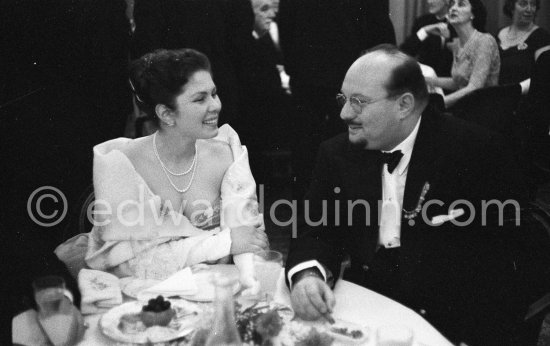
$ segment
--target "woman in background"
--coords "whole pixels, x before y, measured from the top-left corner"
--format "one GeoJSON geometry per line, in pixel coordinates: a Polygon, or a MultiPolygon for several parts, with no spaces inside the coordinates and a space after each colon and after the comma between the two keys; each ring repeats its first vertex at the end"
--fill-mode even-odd
{"type": "Polygon", "coordinates": [[[545,30],[539,27],[534,23],[537,12],[540,7],[540,0],[506,0],[503,9],[504,14],[513,20],[511,25],[500,30],[497,37],[500,51],[501,65],[499,84],[513,84],[522,82],[529,79],[538,56],[546,49],[550,49],[550,34],[545,30]]]}
{"type": "MultiPolygon", "coordinates": [[[[487,15],[487,11],[481,0],[451,0],[448,15],[448,22],[457,32],[458,38],[452,46],[454,59],[451,72],[451,77],[427,77],[426,81],[433,87],[439,87],[453,92],[444,96],[445,108],[451,108],[460,98],[477,89],[497,85],[500,67],[500,61],[497,42],[490,34],[483,33],[487,15]]],[[[428,33],[444,35],[448,35],[447,23],[440,23],[426,29],[428,33]]]]}

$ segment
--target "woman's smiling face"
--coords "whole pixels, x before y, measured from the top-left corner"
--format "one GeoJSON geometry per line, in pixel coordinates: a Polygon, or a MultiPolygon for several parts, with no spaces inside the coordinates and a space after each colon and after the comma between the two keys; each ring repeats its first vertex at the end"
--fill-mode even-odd
{"type": "Polygon", "coordinates": [[[529,25],[534,22],[535,16],[537,9],[536,0],[517,0],[514,7],[513,14],[513,22],[517,24],[529,25]]]}
{"type": "Polygon", "coordinates": [[[200,70],[193,74],[183,88],[183,92],[178,95],[175,99],[175,104],[176,108],[173,112],[173,117],[175,125],[183,136],[195,138],[211,138],[216,136],[218,131],[218,126],[219,114],[221,110],[221,102],[217,94],[217,91],[210,73],[204,70],[200,70]]]}

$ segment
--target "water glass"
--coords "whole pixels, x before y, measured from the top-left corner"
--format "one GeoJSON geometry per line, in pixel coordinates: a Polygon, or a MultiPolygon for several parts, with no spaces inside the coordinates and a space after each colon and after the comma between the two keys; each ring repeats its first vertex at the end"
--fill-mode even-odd
{"type": "Polygon", "coordinates": [[[58,276],[44,276],[33,281],[34,296],[38,309],[38,320],[51,343],[56,346],[74,345],[83,336],[83,322],[81,314],[71,302],[64,294],[65,290],[65,283],[63,278],[58,276]]]}
{"type": "Polygon", "coordinates": [[[283,257],[281,252],[270,250],[265,250],[254,253],[254,267],[256,278],[259,282],[260,286],[260,290],[259,294],[261,299],[265,298],[268,301],[272,300],[276,291],[277,284],[283,264],[283,257]]]}
{"type": "Polygon", "coordinates": [[[414,334],[412,330],[406,326],[396,325],[380,326],[376,332],[376,346],[412,346],[413,344],[414,334]]]}

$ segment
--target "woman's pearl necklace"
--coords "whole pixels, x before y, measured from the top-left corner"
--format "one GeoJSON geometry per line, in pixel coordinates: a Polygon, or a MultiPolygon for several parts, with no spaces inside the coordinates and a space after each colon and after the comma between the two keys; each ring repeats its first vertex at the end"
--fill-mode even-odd
{"type": "Polygon", "coordinates": [[[180,173],[175,173],[169,170],[166,166],[161,159],[157,149],[156,142],[156,137],[158,132],[155,132],[153,139],[153,147],[155,155],[159,162],[168,180],[171,185],[176,191],[180,193],[184,193],[188,191],[191,186],[195,176],[196,168],[198,165],[198,149],[195,141],[195,154],[193,160],[189,169],[184,172],[180,173]],[[182,176],[187,174],[192,171],[191,177],[186,187],[180,190],[171,179],[169,174],[176,176],[182,176]]]}

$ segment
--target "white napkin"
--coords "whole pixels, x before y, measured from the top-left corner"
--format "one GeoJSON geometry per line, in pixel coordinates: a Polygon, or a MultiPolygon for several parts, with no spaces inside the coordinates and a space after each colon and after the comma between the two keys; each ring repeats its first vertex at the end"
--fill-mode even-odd
{"type": "Polygon", "coordinates": [[[91,314],[103,312],[122,303],[122,296],[118,278],[115,276],[109,273],[101,271],[88,269],[82,269],[78,275],[78,283],[81,294],[81,310],[82,314],[91,314]]]}
{"type": "Polygon", "coordinates": [[[187,296],[196,294],[198,290],[196,283],[190,268],[189,267],[177,272],[165,280],[157,284],[138,293],[137,300],[145,300],[160,295],[167,297],[172,296],[187,296]]]}

